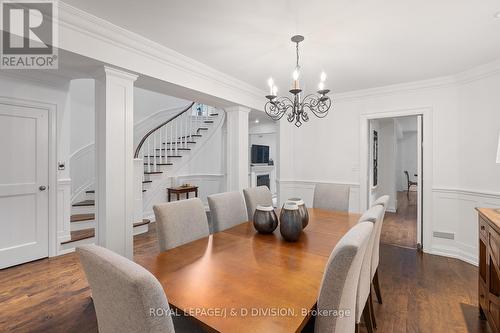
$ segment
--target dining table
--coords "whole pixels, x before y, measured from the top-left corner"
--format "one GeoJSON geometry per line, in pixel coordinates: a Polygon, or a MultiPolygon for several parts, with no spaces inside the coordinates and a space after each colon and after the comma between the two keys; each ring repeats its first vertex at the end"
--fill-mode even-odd
{"type": "Polygon", "coordinates": [[[334,248],[341,238],[358,222],[360,215],[356,213],[333,211],[313,208],[309,210],[309,222],[297,242],[288,242],[283,239],[278,228],[272,234],[259,234],[251,222],[246,222],[172,249],[150,256],[142,256],[139,263],[154,275],[162,285],[172,310],[187,316],[199,324],[205,330],[211,332],[300,332],[308,322],[315,308],[326,264],[334,248]]]}

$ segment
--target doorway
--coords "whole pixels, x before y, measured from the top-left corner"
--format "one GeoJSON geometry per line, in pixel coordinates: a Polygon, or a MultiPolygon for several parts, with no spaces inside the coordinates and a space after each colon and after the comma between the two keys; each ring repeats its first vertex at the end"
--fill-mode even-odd
{"type": "Polygon", "coordinates": [[[428,232],[424,227],[428,212],[425,208],[429,203],[430,198],[429,187],[432,165],[430,151],[424,151],[424,146],[431,146],[430,123],[430,110],[422,109],[361,116],[361,149],[360,184],[361,208],[365,200],[365,207],[369,207],[374,200],[383,195],[389,195],[391,199],[388,205],[380,242],[408,248],[423,250],[424,246],[429,239],[428,232]]]}
{"type": "Polygon", "coordinates": [[[0,155],[5,157],[0,167],[0,269],[49,256],[49,110],[18,104],[6,104],[0,103],[0,155]]]}

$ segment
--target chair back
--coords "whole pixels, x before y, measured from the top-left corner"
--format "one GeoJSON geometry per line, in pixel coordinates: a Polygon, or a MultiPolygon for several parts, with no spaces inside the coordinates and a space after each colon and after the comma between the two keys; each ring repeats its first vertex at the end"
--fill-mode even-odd
{"type": "Polygon", "coordinates": [[[78,246],[76,250],[78,254],[90,286],[98,324],[99,333],[134,333],[151,332],[166,333],[175,332],[171,316],[168,312],[169,306],[164,290],[158,280],[147,270],[135,263],[107,249],[94,245],[78,246]],[[154,316],[149,313],[153,309],[161,309],[166,313],[161,316],[154,316]]]}
{"type": "Polygon", "coordinates": [[[359,223],[368,222],[373,223],[373,229],[370,235],[365,253],[363,257],[358,286],[356,308],[356,322],[359,323],[361,319],[362,313],[371,289],[371,273],[373,252],[375,247],[376,231],[378,227],[382,222],[384,212],[384,208],[377,204],[365,212],[360,218],[359,223]]]}
{"type": "Polygon", "coordinates": [[[226,192],[208,196],[208,202],[212,221],[213,233],[225,230],[234,226],[248,221],[247,211],[243,197],[240,192],[226,192]]]}
{"type": "Polygon", "coordinates": [[[267,186],[260,186],[258,187],[248,188],[243,190],[243,192],[247,209],[248,220],[253,220],[254,213],[258,205],[268,206],[272,206],[272,194],[270,190],[269,190],[267,186]]]}
{"type": "Polygon", "coordinates": [[[206,213],[202,201],[198,198],[190,198],[192,199],[182,200],[154,205],[153,208],[157,224],[158,236],[158,240],[160,247],[160,251],[165,251],[204,237],[209,236],[209,228],[206,213]]]}
{"type": "Polygon", "coordinates": [[[314,190],[313,207],[322,209],[342,211],[349,211],[349,204],[350,186],[342,184],[333,184],[317,183],[314,190]]]}
{"type": "Polygon", "coordinates": [[[383,207],[383,211],[382,218],[380,222],[376,227],[375,234],[374,246],[372,255],[371,266],[371,274],[372,280],[378,267],[379,263],[379,256],[380,242],[381,232],[386,211],[390,198],[388,195],[384,195],[376,200],[372,206],[373,208],[377,205],[383,207]]]}
{"type": "Polygon", "coordinates": [[[373,223],[369,222],[362,222],[354,226],[337,244],[331,254],[327,263],[320,289],[317,305],[317,310],[323,313],[327,312],[331,315],[320,315],[316,317],[314,332],[354,332],[355,328],[355,317],[356,295],[362,261],[368,242],[371,233],[373,229],[373,223]],[[333,311],[338,311],[337,315],[334,315],[333,311]],[[348,311],[351,313],[346,313],[342,311],[348,311]]]}

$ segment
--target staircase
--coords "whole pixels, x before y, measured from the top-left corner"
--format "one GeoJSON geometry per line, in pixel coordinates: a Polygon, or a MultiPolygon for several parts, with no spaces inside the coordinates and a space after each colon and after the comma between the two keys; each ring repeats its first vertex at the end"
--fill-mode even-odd
{"type": "MultiPolygon", "coordinates": [[[[147,196],[149,191],[164,189],[163,184],[168,177],[172,177],[175,171],[196,149],[196,145],[201,143],[203,138],[210,133],[213,127],[221,125],[224,117],[219,117],[220,112],[213,108],[200,104],[192,103],[184,109],[148,132],[139,143],[135,151],[134,158],[143,158],[144,170],[142,178],[142,188],[143,196],[147,196]]],[[[72,204],[70,221],[71,239],[61,243],[61,250],[67,250],[82,244],[95,243],[95,192],[92,188],[85,192],[85,199],[72,204]]],[[[134,224],[134,235],[148,231],[149,219],[139,219],[134,224]]],[[[147,201],[154,200],[151,195],[147,201]]],[[[142,217],[142,210],[140,216],[142,217]]]]}

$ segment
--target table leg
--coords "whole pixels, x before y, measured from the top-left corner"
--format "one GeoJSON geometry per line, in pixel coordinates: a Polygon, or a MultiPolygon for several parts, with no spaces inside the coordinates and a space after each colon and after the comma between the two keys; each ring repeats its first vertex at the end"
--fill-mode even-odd
{"type": "Polygon", "coordinates": [[[186,192],[186,199],[189,199],[189,192],[186,192]]]}
{"type": "Polygon", "coordinates": [[[168,202],[172,201],[171,200],[171,193],[172,192],[168,191],[168,202]]]}
{"type": "Polygon", "coordinates": [[[177,195],[177,201],[179,201],[180,200],[179,193],[175,194],[177,195]]]}
{"type": "Polygon", "coordinates": [[[195,189],[195,197],[198,197],[198,189],[195,189]]]}

